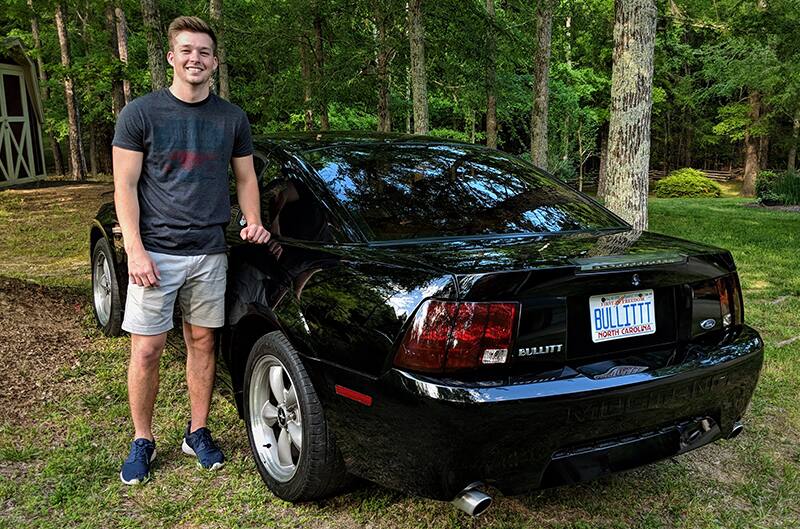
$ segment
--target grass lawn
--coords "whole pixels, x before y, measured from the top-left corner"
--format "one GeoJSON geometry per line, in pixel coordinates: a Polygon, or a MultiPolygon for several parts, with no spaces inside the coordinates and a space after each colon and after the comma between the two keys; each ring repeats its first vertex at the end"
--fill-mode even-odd
{"type": "Polygon", "coordinates": [[[130,437],[125,378],[129,339],[105,339],[94,329],[87,297],[89,291],[87,225],[110,187],[102,184],[0,192],[0,358],[5,370],[23,380],[0,379],[0,427],[0,528],[126,527],[415,528],[596,528],[713,528],[800,527],[800,362],[800,310],[800,214],[747,207],[742,199],[651,200],[651,230],[729,248],[737,260],[744,290],[747,321],[760,330],[767,343],[765,367],[741,436],[653,465],[598,481],[507,498],[496,494],[494,506],[482,518],[470,519],[447,504],[409,496],[366,483],[337,497],[317,503],[293,505],[273,497],[261,483],[250,457],[246,436],[232,404],[216,393],[211,426],[230,460],[218,473],[201,472],[179,449],[188,409],[181,353],[169,349],[162,360],[162,382],[154,420],[159,453],[152,482],[134,489],[120,484],[117,474],[130,437]],[[26,279],[36,286],[5,278],[26,279]]]}

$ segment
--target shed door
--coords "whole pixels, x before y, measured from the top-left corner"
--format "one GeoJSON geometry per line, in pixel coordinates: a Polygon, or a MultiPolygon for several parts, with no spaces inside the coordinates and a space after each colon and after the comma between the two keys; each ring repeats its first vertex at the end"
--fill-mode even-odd
{"type": "Polygon", "coordinates": [[[4,64],[0,66],[0,184],[28,179],[36,175],[33,163],[34,158],[25,84],[23,79],[22,68],[4,64]]]}

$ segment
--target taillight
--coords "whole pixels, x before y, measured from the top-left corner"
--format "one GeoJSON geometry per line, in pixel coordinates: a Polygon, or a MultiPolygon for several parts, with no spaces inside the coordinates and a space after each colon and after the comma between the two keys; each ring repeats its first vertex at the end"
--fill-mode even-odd
{"type": "Polygon", "coordinates": [[[744,321],[740,287],[737,274],[732,274],[715,279],[717,293],[719,297],[720,309],[723,327],[728,328],[734,325],[741,325],[744,321]]]}
{"type": "Polygon", "coordinates": [[[394,362],[397,367],[426,372],[446,372],[474,368],[484,365],[505,363],[508,358],[518,311],[518,303],[502,303],[462,302],[427,300],[418,309],[401,343],[394,362]]]}

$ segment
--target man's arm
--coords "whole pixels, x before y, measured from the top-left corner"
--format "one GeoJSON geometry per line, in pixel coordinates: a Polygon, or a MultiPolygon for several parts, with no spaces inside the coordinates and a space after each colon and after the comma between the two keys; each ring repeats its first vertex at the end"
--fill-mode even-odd
{"type": "Polygon", "coordinates": [[[123,235],[123,239],[128,260],[128,271],[129,279],[136,285],[147,287],[159,285],[160,275],[156,266],[144,248],[141,239],[139,227],[139,206],[137,189],[143,162],[143,153],[114,146],[112,152],[114,183],[114,199],[117,216],[123,235]]]}
{"type": "Polygon", "coordinates": [[[241,230],[240,235],[243,240],[259,244],[268,242],[271,234],[263,227],[260,212],[260,199],[258,185],[253,162],[253,155],[231,158],[231,164],[236,180],[237,199],[244,217],[247,222],[247,226],[241,230]]]}

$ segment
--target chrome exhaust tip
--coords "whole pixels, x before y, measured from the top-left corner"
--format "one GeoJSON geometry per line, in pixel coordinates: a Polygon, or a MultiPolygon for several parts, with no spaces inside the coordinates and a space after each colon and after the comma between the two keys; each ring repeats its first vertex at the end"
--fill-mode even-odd
{"type": "Polygon", "coordinates": [[[744,428],[744,426],[741,421],[736,421],[728,437],[728,439],[732,439],[736,437],[741,434],[744,428]]]}
{"type": "Polygon", "coordinates": [[[484,513],[491,506],[492,499],[489,495],[478,489],[483,484],[479,483],[473,483],[467,487],[460,493],[456,497],[451,503],[460,510],[471,516],[476,517],[484,513]]]}

